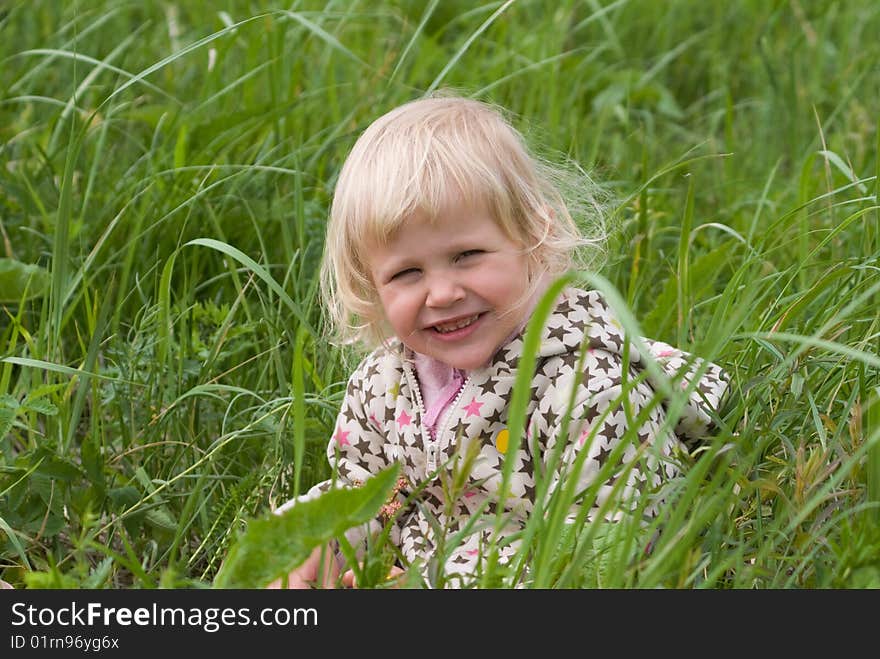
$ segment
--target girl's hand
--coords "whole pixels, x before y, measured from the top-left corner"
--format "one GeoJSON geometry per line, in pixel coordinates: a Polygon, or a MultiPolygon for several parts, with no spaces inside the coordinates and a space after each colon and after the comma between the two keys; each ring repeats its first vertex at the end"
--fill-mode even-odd
{"type": "MultiPolygon", "coordinates": [[[[309,589],[313,588],[334,589],[339,579],[339,569],[332,549],[327,546],[319,546],[314,549],[312,553],[303,564],[289,573],[287,588],[292,589],[309,589]],[[319,579],[319,571],[322,572],[319,579]]],[[[266,589],[284,589],[283,579],[279,578],[268,585],[266,589]]]]}
{"type": "MultiPolygon", "coordinates": [[[[355,575],[353,570],[349,569],[342,576],[342,583],[344,587],[354,589],[358,588],[355,575]]],[[[399,577],[404,574],[404,570],[397,566],[392,566],[387,577],[386,581],[396,581],[392,588],[399,588],[399,577]]]]}

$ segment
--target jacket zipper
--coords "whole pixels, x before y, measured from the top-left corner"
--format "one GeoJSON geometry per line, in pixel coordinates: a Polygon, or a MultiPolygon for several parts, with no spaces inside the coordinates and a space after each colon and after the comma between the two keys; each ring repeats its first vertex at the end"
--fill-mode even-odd
{"type": "Polygon", "coordinates": [[[425,409],[420,389],[412,372],[409,361],[403,360],[403,369],[407,382],[414,394],[419,414],[419,429],[422,436],[426,457],[426,477],[437,470],[442,436],[446,429],[446,423],[451,416],[461,399],[466,388],[471,380],[468,375],[443,417],[443,423],[438,428],[435,439],[431,439],[430,433],[424,424],[425,409]]]}
{"type": "Polygon", "coordinates": [[[431,463],[432,443],[430,439],[430,434],[427,430],[423,422],[425,414],[425,410],[420,389],[411,369],[410,363],[404,358],[402,361],[404,374],[410,388],[413,392],[418,410],[419,418],[419,430],[422,436],[423,443],[425,447],[425,451],[428,462],[428,473],[432,472],[431,463]]]}
{"type": "MultiPolygon", "coordinates": [[[[442,419],[443,423],[438,426],[436,446],[434,461],[434,466],[428,471],[432,471],[436,469],[436,463],[439,455],[441,444],[441,439],[447,428],[447,422],[452,418],[453,414],[457,409],[458,405],[462,398],[472,378],[468,375],[465,379],[456,396],[445,412],[442,419]]],[[[450,444],[452,443],[452,437],[450,444]]]]}

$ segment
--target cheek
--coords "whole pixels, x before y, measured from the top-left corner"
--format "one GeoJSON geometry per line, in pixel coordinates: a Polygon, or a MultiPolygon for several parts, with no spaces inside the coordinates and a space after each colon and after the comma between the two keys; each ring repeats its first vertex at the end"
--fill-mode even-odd
{"type": "Polygon", "coordinates": [[[382,308],[381,311],[387,321],[396,331],[406,327],[412,323],[413,319],[412,305],[410,301],[411,296],[407,296],[405,292],[393,290],[380,291],[379,300],[382,308]]]}
{"type": "Polygon", "coordinates": [[[516,303],[528,290],[528,271],[524,264],[515,259],[506,263],[501,264],[490,273],[487,273],[484,279],[485,289],[493,295],[497,301],[509,304],[516,303]]]}

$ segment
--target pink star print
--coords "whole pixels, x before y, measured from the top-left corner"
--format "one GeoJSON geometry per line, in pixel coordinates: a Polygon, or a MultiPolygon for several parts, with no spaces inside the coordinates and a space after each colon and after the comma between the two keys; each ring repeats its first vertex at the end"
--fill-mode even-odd
{"type": "Polygon", "coordinates": [[[587,439],[591,433],[591,428],[587,427],[580,435],[578,442],[578,447],[582,447],[587,439]]]}
{"type": "Polygon", "coordinates": [[[403,409],[397,418],[397,422],[399,427],[403,427],[410,424],[412,419],[403,409]]]}
{"type": "Polygon", "coordinates": [[[351,444],[347,438],[351,431],[343,431],[341,427],[339,427],[334,437],[334,438],[340,446],[349,445],[351,444]]]}
{"type": "Polygon", "coordinates": [[[479,416],[480,409],[484,403],[483,402],[479,402],[474,398],[469,404],[464,407],[464,410],[467,411],[467,416],[479,416]]]}

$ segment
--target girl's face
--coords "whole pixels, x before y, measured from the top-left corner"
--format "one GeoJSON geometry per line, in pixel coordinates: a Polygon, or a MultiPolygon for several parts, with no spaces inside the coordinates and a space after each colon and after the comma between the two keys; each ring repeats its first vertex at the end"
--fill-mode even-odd
{"type": "Polygon", "coordinates": [[[386,318],[398,338],[410,349],[461,369],[469,370],[485,365],[501,345],[522,323],[529,308],[525,299],[529,285],[527,261],[521,246],[510,239],[494,221],[485,205],[472,205],[453,199],[432,223],[423,211],[411,215],[386,244],[369,246],[367,261],[386,318]]]}

